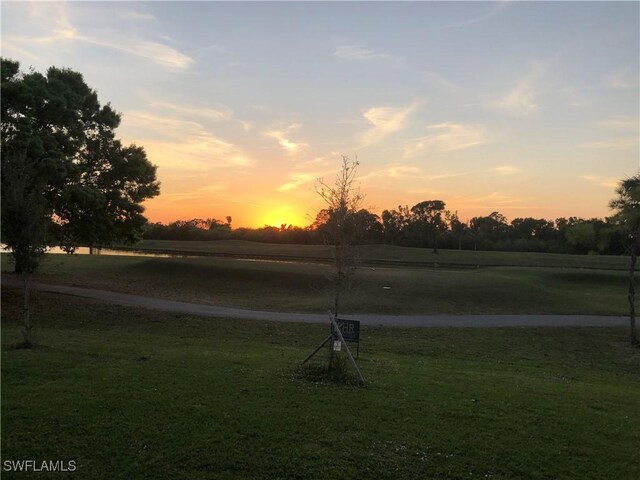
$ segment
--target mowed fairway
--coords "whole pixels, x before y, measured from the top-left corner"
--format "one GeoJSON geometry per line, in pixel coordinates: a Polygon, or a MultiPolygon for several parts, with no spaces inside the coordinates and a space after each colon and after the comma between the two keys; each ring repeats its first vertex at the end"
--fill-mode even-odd
{"type": "MultiPolygon", "coordinates": [[[[353,283],[342,305],[342,313],[409,314],[413,313],[436,314],[576,314],[623,315],[627,313],[626,293],[627,273],[623,270],[580,268],[523,267],[431,268],[399,266],[363,266],[357,270],[353,283]]],[[[70,255],[48,255],[43,262],[42,269],[33,277],[38,281],[82,286],[168,299],[260,310],[303,312],[324,312],[332,305],[331,282],[332,269],[328,264],[262,261],[212,257],[184,258],[167,258],[70,255]]],[[[3,256],[3,272],[11,272],[12,266],[7,256],[3,256]]],[[[560,256],[568,258],[565,262],[589,261],[589,257],[560,256]]]]}
{"type": "Polygon", "coordinates": [[[328,385],[303,379],[295,367],[326,333],[326,326],[202,318],[132,309],[34,292],[32,302],[35,349],[18,351],[11,346],[20,339],[20,296],[18,290],[2,291],[2,459],[75,459],[78,479],[236,478],[507,479],[639,479],[637,447],[640,442],[640,381],[638,352],[626,347],[626,329],[430,329],[364,328],[359,364],[368,383],[365,387],[328,385]]]}
{"type": "Polygon", "coordinates": [[[79,478],[160,478],[547,478],[634,479],[640,475],[636,453],[640,432],[638,354],[625,345],[626,329],[497,329],[483,330],[366,328],[364,332],[360,366],[369,383],[366,387],[327,386],[299,378],[294,367],[326,333],[325,326],[208,319],[149,312],[35,293],[32,310],[37,348],[17,351],[10,346],[19,339],[20,298],[17,291],[3,291],[2,414],[2,458],[76,459],[79,478]]]}
{"type": "MultiPolygon", "coordinates": [[[[627,328],[456,329],[363,328],[360,364],[367,386],[319,384],[296,366],[326,335],[327,326],[208,318],[148,311],[35,292],[31,309],[36,347],[32,350],[13,349],[20,337],[20,291],[5,288],[2,301],[2,458],[61,458],[77,460],[79,478],[152,478],[416,478],[541,478],[636,479],[640,473],[634,452],[639,441],[640,354],[626,346],[627,328]]],[[[341,309],[353,313],[535,313],[625,315],[627,273],[621,268],[571,268],[590,257],[562,256],[561,266],[474,266],[464,262],[457,268],[364,265],[359,268],[341,309]]],[[[281,262],[215,257],[165,258],[112,256],[48,255],[34,280],[172,299],[272,311],[324,312],[331,306],[330,265],[321,263],[281,262]]],[[[11,262],[3,255],[3,272],[11,271],[11,262]]]]}

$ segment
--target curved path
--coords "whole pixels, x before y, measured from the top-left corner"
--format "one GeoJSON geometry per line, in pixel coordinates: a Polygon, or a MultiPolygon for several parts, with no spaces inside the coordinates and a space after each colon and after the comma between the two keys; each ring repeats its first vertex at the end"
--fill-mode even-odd
{"type": "MultiPolygon", "coordinates": [[[[364,325],[418,327],[588,327],[627,326],[629,320],[625,317],[582,315],[514,315],[509,314],[493,315],[408,315],[346,314],[340,318],[358,320],[364,325]]],[[[328,319],[327,314],[288,313],[248,310],[226,307],[183,302],[107,291],[69,286],[29,282],[30,289],[92,299],[120,305],[165,311],[207,316],[274,321],[313,323],[326,323],[328,319]]],[[[21,288],[23,284],[18,279],[2,276],[2,287],[21,288]]]]}

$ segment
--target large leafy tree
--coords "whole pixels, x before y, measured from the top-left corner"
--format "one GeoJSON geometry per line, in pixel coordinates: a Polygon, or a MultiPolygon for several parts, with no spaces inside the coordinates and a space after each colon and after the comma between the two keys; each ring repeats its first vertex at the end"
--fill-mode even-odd
{"type": "Polygon", "coordinates": [[[397,211],[396,209],[382,211],[382,221],[385,238],[385,243],[396,245],[412,245],[411,240],[408,238],[409,230],[412,224],[412,214],[407,206],[399,205],[397,211]]]}
{"type": "Polygon", "coordinates": [[[138,239],[145,221],[141,202],[160,193],[156,177],[156,167],[149,162],[143,148],[135,145],[124,146],[114,137],[121,116],[108,105],[101,106],[95,91],[88,87],[79,72],[51,67],[45,75],[34,71],[22,73],[17,62],[3,59],[1,81],[2,182],[3,196],[2,240],[8,245],[16,258],[16,271],[20,272],[26,266],[32,271],[38,263],[33,261],[26,263],[15,253],[29,248],[15,216],[6,215],[16,207],[4,194],[5,187],[14,186],[17,168],[6,168],[10,162],[17,162],[27,178],[23,183],[23,198],[33,194],[41,197],[48,212],[46,225],[42,230],[44,237],[36,240],[44,246],[61,245],[72,251],[77,244],[98,247],[117,242],[132,242],[138,239]]]}
{"type": "Polygon", "coordinates": [[[71,70],[52,67],[44,74],[35,71],[21,72],[18,62],[2,59],[0,75],[1,84],[0,97],[2,239],[14,256],[16,272],[26,274],[37,268],[38,258],[49,246],[60,245],[71,251],[78,245],[98,247],[116,242],[133,242],[138,238],[145,221],[141,202],[159,194],[159,185],[156,179],[156,167],[149,162],[143,148],[134,145],[124,146],[114,137],[121,116],[108,105],[101,106],[95,91],[88,87],[80,73],[71,70]]]}
{"type": "Polygon", "coordinates": [[[457,243],[458,249],[461,250],[462,248],[462,241],[468,229],[467,224],[461,221],[460,220],[457,211],[453,213],[447,211],[445,215],[446,220],[450,228],[451,233],[457,243]]]}
{"type": "Polygon", "coordinates": [[[504,216],[498,212],[493,212],[485,217],[473,217],[470,221],[470,230],[472,234],[474,245],[474,250],[477,250],[478,246],[487,248],[490,248],[502,239],[508,238],[509,227],[504,216]]]}
{"type": "Polygon", "coordinates": [[[411,208],[411,212],[415,215],[417,221],[421,223],[426,228],[428,233],[432,240],[433,253],[437,253],[439,232],[447,228],[443,220],[443,215],[445,211],[445,202],[441,200],[426,200],[415,205],[411,208]]]}
{"type": "Polygon", "coordinates": [[[630,255],[630,262],[628,296],[630,316],[630,341],[633,346],[638,346],[639,344],[636,328],[635,295],[635,273],[637,257],[640,253],[640,174],[636,174],[635,176],[622,180],[619,185],[616,191],[617,195],[610,203],[610,207],[616,211],[615,219],[628,235],[628,239],[627,248],[630,255]]]}

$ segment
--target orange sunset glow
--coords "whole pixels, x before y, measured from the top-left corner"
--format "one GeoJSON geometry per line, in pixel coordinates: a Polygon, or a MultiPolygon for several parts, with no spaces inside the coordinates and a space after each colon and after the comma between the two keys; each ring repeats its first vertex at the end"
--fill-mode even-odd
{"type": "Polygon", "coordinates": [[[563,216],[602,217],[611,214],[607,206],[618,180],[634,174],[639,165],[638,3],[571,2],[369,3],[364,22],[357,3],[266,3],[249,9],[245,4],[202,2],[183,9],[178,2],[115,4],[95,2],[3,4],[2,54],[44,72],[51,64],[77,69],[105,101],[123,114],[118,134],[122,141],[144,146],[162,184],[160,196],[146,202],[146,214],[151,222],[232,216],[234,227],[290,224],[308,226],[323,205],[313,186],[318,178],[333,179],[343,154],[360,161],[358,182],[366,196],[364,206],[376,213],[429,199],[441,199],[463,219],[498,211],[508,218],[531,216],[551,219],[563,216]]]}
{"type": "Polygon", "coordinates": [[[332,480],[427,479],[620,480],[640,478],[640,0],[120,0],[0,0],[0,199],[2,472],[7,478],[332,480]]]}

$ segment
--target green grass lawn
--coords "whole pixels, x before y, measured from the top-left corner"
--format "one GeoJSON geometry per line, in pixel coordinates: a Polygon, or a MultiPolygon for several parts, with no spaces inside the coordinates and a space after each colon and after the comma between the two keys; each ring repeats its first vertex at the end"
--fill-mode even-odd
{"type": "MultiPolygon", "coordinates": [[[[362,262],[366,264],[377,261],[390,262],[468,266],[521,266],[611,269],[628,270],[629,259],[622,256],[579,255],[520,252],[499,252],[456,250],[440,250],[436,255],[429,248],[415,248],[386,245],[366,245],[359,248],[362,262]]],[[[331,247],[322,245],[297,245],[275,244],[233,240],[213,241],[192,241],[146,240],[132,247],[138,250],[151,250],[167,252],[200,253],[218,254],[272,256],[290,257],[299,259],[312,258],[331,260],[332,256],[331,247]]]]}
{"type": "MultiPolygon", "coordinates": [[[[625,315],[627,311],[626,295],[627,275],[624,271],[569,268],[507,267],[487,267],[469,270],[398,267],[360,267],[341,310],[346,313],[407,314],[411,313],[444,314],[516,313],[625,315]]],[[[33,278],[44,282],[61,283],[178,300],[275,311],[324,312],[330,307],[332,299],[330,287],[331,266],[315,264],[266,262],[212,257],[186,258],[162,258],[76,255],[48,255],[43,262],[41,271],[33,278]]],[[[3,271],[11,271],[12,265],[7,256],[3,256],[3,271]]]]}
{"type": "Polygon", "coordinates": [[[74,459],[77,463],[76,479],[240,478],[503,479],[640,479],[637,448],[640,443],[640,353],[626,346],[626,328],[504,329],[419,329],[363,328],[360,367],[368,383],[365,387],[329,385],[302,379],[295,367],[327,333],[327,326],[201,318],[104,305],[76,298],[33,293],[32,311],[36,349],[18,351],[11,346],[20,339],[20,298],[17,290],[2,290],[2,459],[74,459]]]}

